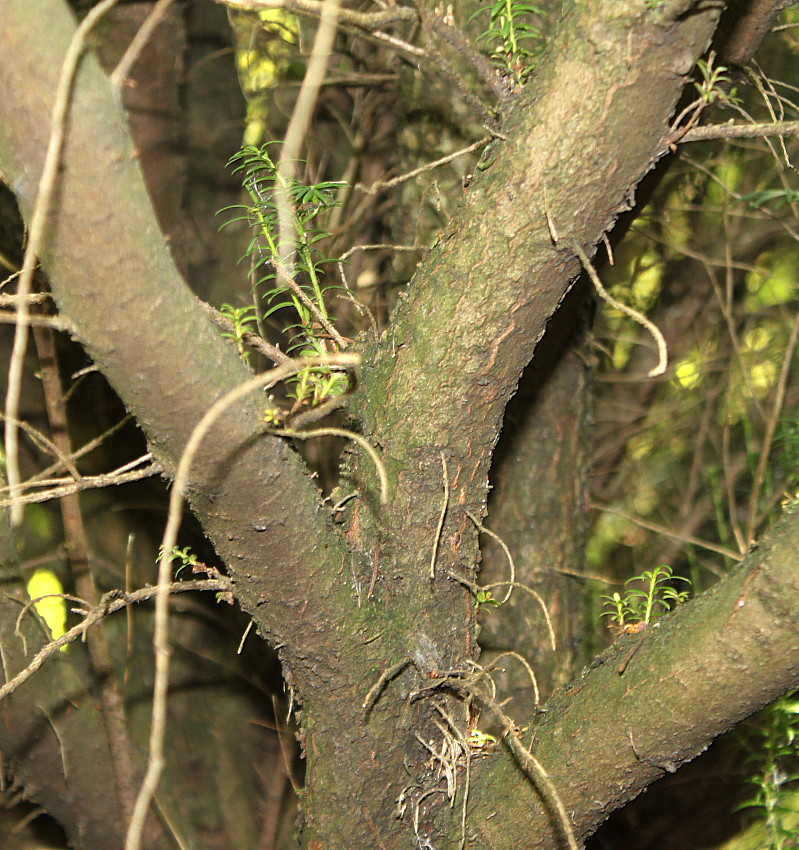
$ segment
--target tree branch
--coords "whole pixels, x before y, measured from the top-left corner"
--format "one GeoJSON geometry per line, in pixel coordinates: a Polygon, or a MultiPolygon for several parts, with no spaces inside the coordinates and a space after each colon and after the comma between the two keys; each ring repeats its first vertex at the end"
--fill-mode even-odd
{"type": "MultiPolygon", "coordinates": [[[[414,22],[418,20],[417,12],[412,7],[394,6],[383,11],[365,13],[343,8],[338,13],[341,22],[368,31],[372,31],[398,22],[414,22]]],[[[317,19],[321,17],[324,4],[323,0],[214,0],[230,8],[246,11],[257,11],[265,9],[284,9],[288,12],[317,19]]]]}
{"type": "Polygon", "coordinates": [[[799,121],[783,121],[763,124],[712,124],[693,128],[679,139],[679,143],[724,139],[745,139],[784,135],[792,135],[799,136],[799,121]]]}
{"type": "MultiPolygon", "coordinates": [[[[554,695],[532,729],[534,755],[546,768],[570,815],[578,837],[584,839],[615,809],[636,796],[651,782],[703,752],[714,738],[793,687],[799,682],[799,631],[795,626],[795,601],[799,592],[799,574],[795,566],[799,535],[799,516],[794,509],[744,561],[710,590],[650,627],[638,651],[620,675],[619,662],[639,636],[623,639],[596,660],[577,682],[554,695]]],[[[524,788],[512,763],[498,759],[481,763],[473,774],[474,824],[481,823],[480,833],[487,846],[509,846],[518,841],[532,848],[552,847],[553,830],[536,797],[524,788]],[[480,819],[488,804],[487,789],[499,786],[509,795],[524,794],[528,815],[515,811],[512,823],[500,812],[495,819],[480,819]]]]}
{"type": "MultiPolygon", "coordinates": [[[[125,128],[125,122],[106,79],[91,56],[85,57],[78,73],[60,177],[58,215],[50,217],[42,257],[59,309],[73,321],[77,336],[145,431],[156,460],[170,476],[194,427],[220,396],[249,377],[249,372],[211,324],[177,272],[165,245],[158,244],[158,228],[125,128]]],[[[193,468],[188,498],[236,582],[237,597],[267,635],[284,644],[284,661],[292,654],[289,647],[304,646],[297,673],[329,662],[331,647],[318,628],[322,622],[336,623],[335,634],[348,641],[359,627],[343,628],[341,611],[359,621],[362,615],[351,604],[350,589],[335,578],[344,564],[348,575],[353,553],[337,536],[299,457],[283,440],[263,439],[262,403],[253,396],[227,412],[206,439],[203,453],[193,468]]],[[[23,213],[30,214],[47,137],[47,120],[57,79],[57,58],[65,49],[75,25],[64,4],[40,0],[12,0],[4,8],[9,47],[17,44],[22,61],[0,67],[0,82],[11,94],[0,103],[1,168],[15,187],[23,213]],[[35,34],[44,16],[50,23],[50,38],[45,43],[35,34]]]]}

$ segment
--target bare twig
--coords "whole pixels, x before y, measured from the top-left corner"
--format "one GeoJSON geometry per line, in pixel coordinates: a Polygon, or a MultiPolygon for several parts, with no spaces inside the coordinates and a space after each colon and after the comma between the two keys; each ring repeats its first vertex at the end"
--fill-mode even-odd
{"type": "MultiPolygon", "coordinates": [[[[28,423],[20,419],[17,423],[18,428],[25,432],[30,437],[31,441],[41,449],[56,458],[58,464],[67,468],[75,480],[80,477],[77,469],[74,465],[69,457],[65,455],[57,445],[38,430],[28,423]]],[[[0,492],[10,492],[10,487],[0,487],[0,492]]],[[[5,419],[4,415],[0,414],[0,418],[5,419]]],[[[26,486],[22,483],[21,487],[26,486]]]]}
{"type": "Polygon", "coordinates": [[[749,547],[745,543],[738,516],[737,503],[735,495],[736,476],[732,473],[732,466],[730,462],[730,441],[731,427],[729,421],[725,421],[722,434],[722,467],[728,515],[731,528],[742,558],[749,547]]]}
{"type": "MultiPolygon", "coordinates": [[[[28,314],[27,323],[29,327],[46,327],[61,332],[71,332],[72,326],[68,319],[62,316],[48,316],[32,315],[28,314]]],[[[0,323],[7,324],[18,324],[20,312],[14,312],[0,311],[0,323]]]]}
{"type": "Polygon", "coordinates": [[[647,330],[653,338],[657,348],[659,359],[658,364],[648,372],[648,377],[654,377],[664,374],[668,366],[668,354],[667,345],[662,333],[653,322],[640,312],[619,301],[609,294],[602,283],[593,265],[583,249],[576,240],[571,240],[567,243],[572,247],[592,282],[598,295],[607,303],[632,319],[647,330]]]}
{"type": "Polygon", "coordinates": [[[549,612],[543,599],[537,591],[525,584],[518,582],[499,581],[490,583],[481,587],[482,590],[488,590],[499,587],[510,586],[517,588],[527,593],[535,599],[541,609],[545,619],[552,650],[556,651],[557,647],[554,629],[549,612]]]}
{"type": "MultiPolygon", "coordinates": [[[[394,187],[423,173],[448,163],[460,157],[468,154],[489,143],[492,137],[488,136],[481,139],[475,143],[437,160],[426,164],[409,172],[387,181],[376,181],[369,186],[365,186],[359,183],[355,184],[354,188],[371,195],[394,187]]],[[[412,246],[405,250],[413,250],[412,246]]]]}
{"type": "MultiPolygon", "coordinates": [[[[18,496],[16,501],[21,504],[27,504],[40,503],[81,491],[124,484],[161,474],[164,470],[158,462],[152,462],[142,469],[128,472],[129,464],[103,475],[82,477],[76,480],[68,479],[60,479],[66,483],[41,492],[18,496]]],[[[0,508],[9,507],[12,503],[12,498],[0,500],[0,508]]],[[[53,482],[37,482],[38,485],[51,487],[53,482]]],[[[135,463],[142,462],[140,457],[135,463]]]]}
{"type": "Polygon", "coordinates": [[[443,527],[449,503],[450,490],[448,476],[448,468],[445,453],[441,450],[440,455],[442,466],[443,496],[442,505],[433,543],[430,564],[430,579],[435,580],[435,566],[443,527]]]}
{"type": "Polygon", "coordinates": [[[24,300],[30,305],[45,303],[51,300],[51,294],[46,292],[38,292],[34,293],[29,293],[26,297],[19,294],[0,294],[0,307],[8,307],[17,308],[24,300]]]}
{"type": "MultiPolygon", "coordinates": [[[[93,626],[109,615],[125,607],[151,598],[157,594],[158,587],[146,587],[130,593],[124,593],[118,590],[110,591],[103,596],[98,605],[88,611],[81,622],[42,648],[35,656],[27,667],[0,688],[0,701],[12,693],[42,667],[45,661],[65,646],[79,638],[93,626]]],[[[193,591],[230,591],[232,584],[225,578],[175,582],[166,585],[167,594],[172,594],[193,591]]]]}
{"type": "Polygon", "coordinates": [[[776,389],[772,409],[768,417],[757,467],[751,488],[751,494],[748,509],[745,541],[749,546],[753,542],[758,518],[758,513],[757,509],[762,486],[777,424],[783,406],[790,369],[799,334],[799,316],[796,316],[788,343],[785,350],[781,370],[776,389]]]}
{"type": "Polygon", "coordinates": [[[145,46],[175,0],[158,0],[130,43],[118,64],[110,76],[110,82],[116,93],[119,94],[129,75],[131,70],[138,60],[145,46]]]}
{"type": "Polygon", "coordinates": [[[679,533],[667,527],[633,515],[615,507],[594,502],[590,502],[589,507],[596,510],[613,513],[635,524],[661,535],[717,553],[737,561],[741,560],[742,554],[726,547],[703,540],[690,535],[679,533]]]}
{"type": "Polygon", "coordinates": [[[543,599],[534,589],[520,582],[512,582],[503,581],[495,582],[485,585],[480,585],[465,577],[449,571],[450,578],[467,588],[475,597],[478,592],[492,589],[498,587],[505,587],[512,584],[514,588],[518,588],[532,596],[536,601],[540,607],[544,616],[552,649],[555,651],[557,647],[555,634],[550,615],[543,599]]]}
{"type": "Polygon", "coordinates": [[[390,680],[394,678],[413,662],[409,659],[405,659],[384,670],[366,695],[362,704],[362,708],[367,711],[371,708],[383,688],[390,680]]]}
{"type": "Polygon", "coordinates": [[[475,71],[492,92],[499,102],[508,101],[512,93],[496,69],[487,58],[476,49],[453,24],[447,22],[438,10],[430,11],[421,3],[416,6],[423,26],[435,33],[443,40],[460,53],[471,65],[475,71]]]}
{"type": "Polygon", "coordinates": [[[8,386],[5,403],[5,436],[6,472],[12,498],[10,518],[13,527],[22,523],[22,505],[16,497],[21,480],[19,468],[17,423],[22,386],[22,375],[30,321],[29,305],[26,299],[31,292],[34,272],[41,247],[56,186],[59,162],[66,130],[68,112],[74,80],[84,48],[86,36],[98,22],[119,0],[104,0],[90,10],[73,35],[64,58],[52,112],[50,136],[42,173],[30,223],[28,237],[17,292],[21,299],[8,375],[8,386]]]}
{"type": "MultiPolygon", "coordinates": [[[[62,461],[57,462],[37,473],[27,480],[26,485],[30,485],[56,472],[65,467],[73,470],[75,462],[101,445],[106,439],[114,434],[132,420],[132,414],[127,414],[117,423],[95,438],[84,445],[62,461]]],[[[78,478],[77,473],[74,477],[78,478]]]]}
{"type": "MultiPolygon", "coordinates": [[[[275,346],[270,344],[260,336],[246,330],[242,337],[244,344],[262,354],[276,364],[289,363],[292,359],[275,346]]],[[[200,300],[200,305],[214,324],[226,333],[233,334],[235,330],[234,323],[209,304],[200,300]]]]}
{"type": "Polygon", "coordinates": [[[680,145],[684,142],[700,142],[711,141],[715,139],[760,139],[770,136],[799,136],[799,121],[775,121],[768,124],[707,124],[703,127],[695,127],[687,132],[680,140],[680,145]]]}
{"type": "Polygon", "coordinates": [[[515,564],[509,549],[499,535],[485,527],[477,518],[464,508],[464,512],[467,516],[477,528],[480,533],[484,533],[496,541],[503,550],[508,560],[510,568],[510,578],[508,582],[508,591],[505,597],[500,604],[506,603],[510,598],[515,583],[516,575],[515,564]]]}
{"type": "Polygon", "coordinates": [[[487,707],[500,723],[505,731],[511,750],[522,768],[531,780],[560,825],[570,850],[579,850],[568,815],[559,794],[544,768],[522,742],[516,727],[511,718],[506,715],[495,701],[482,698],[487,707]]]}
{"type": "Polygon", "coordinates": [[[286,424],[292,430],[299,430],[321,419],[346,406],[349,402],[350,398],[349,394],[344,393],[328,399],[320,404],[310,408],[300,413],[290,416],[286,424]]]}
{"type": "Polygon", "coordinates": [[[389,500],[389,479],[382,459],[374,447],[361,435],[343,428],[331,427],[324,427],[307,431],[299,431],[291,429],[271,429],[267,432],[273,435],[305,440],[325,436],[333,436],[342,437],[354,441],[366,451],[374,463],[377,471],[380,484],[380,504],[387,504],[389,500]]]}
{"type": "MultiPolygon", "coordinates": [[[[490,678],[485,670],[476,665],[478,673],[465,679],[461,679],[457,676],[451,676],[441,681],[448,687],[459,692],[466,698],[479,700],[495,717],[502,727],[509,744],[511,751],[541,797],[550,814],[559,825],[570,850],[579,850],[568,815],[558,792],[545,769],[521,740],[518,728],[513,720],[504,712],[494,696],[479,691],[475,686],[480,677],[490,678]]],[[[429,746],[420,738],[425,747],[429,746]]]]}
{"type": "Polygon", "coordinates": [[[536,676],[529,662],[520,654],[514,651],[505,651],[496,656],[483,670],[487,673],[497,667],[498,663],[505,657],[512,657],[519,661],[525,668],[532,682],[534,692],[535,706],[539,706],[540,702],[540,694],[536,676]]]}
{"type": "Polygon", "coordinates": [[[306,294],[294,279],[294,257],[296,249],[295,214],[289,189],[295,180],[300,151],[309,126],[320,87],[324,79],[336,35],[340,0],[324,0],[320,7],[321,11],[320,20],[306,72],[287,130],[277,167],[280,179],[275,182],[274,199],[278,214],[278,261],[276,268],[278,283],[291,289],[335,342],[341,351],[346,347],[346,343],[322,310],[306,294]]]}
{"type": "Polygon", "coordinates": [[[340,354],[321,358],[312,358],[292,361],[255,377],[232,389],[211,405],[194,429],[185,447],[173,481],[166,526],[161,545],[161,556],[159,561],[153,643],[155,656],[155,673],[148,763],[126,837],[125,850],[139,850],[145,819],[165,764],[164,747],[169,669],[168,603],[172,557],[182,516],[181,508],[193,461],[206,435],[224,412],[235,403],[257,389],[268,388],[285,378],[309,366],[322,364],[344,366],[357,364],[361,358],[353,354],[340,354]]]}
{"type": "MultiPolygon", "coordinates": [[[[130,819],[135,795],[135,781],[123,701],[104,630],[101,626],[86,637],[92,671],[96,679],[103,710],[103,719],[108,747],[110,752],[119,808],[125,824],[130,819]]],[[[62,457],[71,455],[66,408],[56,357],[55,340],[52,329],[34,328],[34,339],[38,355],[46,408],[53,441],[62,457]]],[[[98,605],[98,596],[89,564],[89,550],[78,494],[74,492],[59,499],[65,546],[77,592],[92,605],[98,605]]]]}
{"type": "MultiPolygon", "coordinates": [[[[348,9],[341,9],[339,13],[342,23],[346,23],[361,29],[370,30],[400,22],[414,22],[419,19],[417,12],[412,8],[400,6],[393,6],[379,12],[359,12],[348,9]]],[[[231,8],[253,11],[265,9],[284,9],[290,12],[317,19],[323,15],[324,0],[215,0],[231,8]]]]}

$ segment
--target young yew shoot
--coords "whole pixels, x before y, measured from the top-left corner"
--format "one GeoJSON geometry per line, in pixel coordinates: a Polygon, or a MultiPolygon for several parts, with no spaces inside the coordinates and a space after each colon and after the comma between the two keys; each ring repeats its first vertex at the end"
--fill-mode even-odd
{"type": "Polygon", "coordinates": [[[620,632],[637,632],[642,630],[657,617],[668,612],[672,607],[680,604],[686,600],[691,592],[687,589],[679,591],[671,585],[671,581],[682,581],[690,584],[690,580],[679,576],[674,576],[669,566],[661,564],[651,570],[634,577],[625,582],[624,594],[616,593],[602,596],[606,609],[602,615],[610,618],[610,628],[620,632]]]}
{"type": "Polygon", "coordinates": [[[495,0],[471,16],[470,20],[485,13],[489,14],[489,28],[477,39],[489,42],[491,46],[489,55],[492,62],[513,89],[522,86],[532,70],[531,61],[535,56],[542,41],[542,35],[539,29],[532,25],[531,16],[542,14],[541,10],[534,4],[517,0],[495,0]]]}
{"type": "Polygon", "coordinates": [[[221,306],[221,314],[230,321],[233,326],[232,332],[226,332],[221,335],[226,338],[233,339],[236,343],[239,355],[244,362],[248,364],[250,352],[244,346],[244,335],[248,332],[256,332],[257,318],[256,314],[257,310],[254,305],[243,307],[234,307],[226,303],[221,306]]]}
{"type": "MultiPolygon", "coordinates": [[[[324,357],[340,348],[320,324],[332,325],[323,296],[331,287],[323,285],[324,267],[330,260],[319,257],[315,245],[330,235],[316,224],[318,216],[337,205],[336,195],[343,182],[329,181],[309,185],[297,180],[285,180],[270,154],[271,142],[260,147],[246,146],[229,160],[234,172],[243,175],[242,183],[249,196],[250,204],[225,208],[245,211],[227,223],[245,219],[254,233],[244,256],[252,265],[255,286],[268,285],[264,298],[268,305],[263,318],[287,308],[296,318],[286,329],[289,334],[288,352],[297,357],[324,357]],[[280,258],[278,194],[287,199],[291,209],[293,259],[280,258]],[[297,286],[293,289],[282,282],[287,276],[297,286]]],[[[348,386],[347,374],[324,366],[313,366],[303,370],[290,380],[289,396],[295,400],[294,409],[306,406],[316,406],[327,399],[345,392],[348,386]]],[[[243,328],[256,317],[243,308],[237,315],[226,314],[236,327],[243,328]]],[[[242,351],[240,334],[236,333],[234,338],[242,351]]]]}
{"type": "Polygon", "coordinates": [[[763,839],[758,845],[758,850],[793,850],[799,846],[799,810],[797,804],[799,745],[799,693],[793,692],[780,698],[761,714],[761,721],[748,744],[750,754],[747,761],[753,772],[747,781],[754,791],[754,795],[738,808],[747,809],[759,815],[762,825],[763,839]]]}

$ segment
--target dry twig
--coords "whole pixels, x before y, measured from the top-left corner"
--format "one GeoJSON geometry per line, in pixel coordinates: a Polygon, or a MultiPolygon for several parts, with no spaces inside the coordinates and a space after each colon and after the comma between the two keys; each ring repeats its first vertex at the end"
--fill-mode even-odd
{"type": "MultiPolygon", "coordinates": [[[[58,638],[50,642],[39,651],[26,668],[0,687],[0,701],[12,693],[42,667],[45,661],[56,653],[63,647],[81,637],[94,625],[109,615],[125,607],[151,598],[157,594],[158,587],[146,587],[130,593],[124,593],[118,590],[110,591],[103,596],[97,606],[88,610],[83,620],[58,638]]],[[[181,592],[210,590],[224,592],[231,590],[231,583],[225,578],[176,582],[167,584],[166,590],[169,595],[181,592]]]]}
{"type": "Polygon", "coordinates": [[[28,297],[31,293],[33,278],[56,186],[60,158],[67,125],[67,117],[73,85],[87,35],[99,21],[119,0],[103,0],[87,14],[74,33],[64,58],[52,112],[50,136],[42,173],[30,223],[27,243],[17,290],[20,302],[13,346],[8,375],[8,387],[5,404],[6,423],[5,430],[6,471],[12,499],[10,517],[13,527],[22,523],[22,503],[16,498],[21,479],[19,469],[17,424],[21,394],[22,375],[30,321],[28,297]]]}

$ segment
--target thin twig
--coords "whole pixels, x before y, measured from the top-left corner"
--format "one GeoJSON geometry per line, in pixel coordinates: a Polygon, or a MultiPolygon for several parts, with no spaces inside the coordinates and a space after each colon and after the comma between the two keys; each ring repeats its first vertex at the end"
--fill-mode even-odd
{"type": "Polygon", "coordinates": [[[175,0],[158,0],[130,43],[118,64],[110,76],[109,80],[115,92],[119,94],[129,75],[131,70],[138,60],[145,46],[175,0]]]}
{"type": "MultiPolygon", "coordinates": [[[[722,433],[722,466],[728,515],[731,528],[742,557],[746,554],[748,547],[744,540],[738,516],[737,503],[735,493],[735,477],[731,471],[730,454],[730,441],[731,427],[729,421],[725,421],[722,433]]],[[[728,386],[728,395],[731,390],[728,386]]]]}
{"type": "Polygon", "coordinates": [[[681,542],[690,544],[722,555],[738,562],[743,557],[740,553],[726,547],[703,540],[690,535],[680,533],[659,524],[635,516],[615,507],[594,502],[590,502],[589,507],[596,510],[613,513],[641,527],[681,542]]]}
{"type": "Polygon", "coordinates": [[[799,121],[780,121],[768,123],[740,124],[714,124],[691,128],[678,142],[683,143],[722,139],[744,139],[791,135],[799,136],[799,121]]]}
{"type": "MultiPolygon", "coordinates": [[[[400,22],[415,22],[418,18],[417,12],[409,7],[393,6],[381,12],[359,12],[348,9],[341,9],[339,13],[342,22],[362,29],[370,30],[400,22]]],[[[268,9],[280,9],[317,19],[323,15],[324,0],[217,0],[215,1],[231,8],[253,11],[268,9]]]]}
{"type": "MultiPolygon", "coordinates": [[[[520,582],[514,582],[512,587],[516,587],[532,596],[540,606],[545,619],[551,644],[553,651],[557,649],[556,642],[556,637],[549,613],[542,597],[532,588],[520,582]]],[[[450,578],[467,588],[472,594],[476,596],[478,592],[489,590],[492,588],[508,586],[511,582],[503,581],[495,582],[484,585],[480,585],[463,576],[458,575],[452,572],[448,572],[450,578]]]]}
{"type": "MultiPolygon", "coordinates": [[[[123,471],[129,464],[110,473],[96,476],[86,476],[74,481],[67,479],[68,483],[40,492],[16,497],[16,501],[21,504],[29,504],[40,503],[65,496],[73,493],[110,486],[116,486],[137,481],[163,473],[163,468],[159,463],[154,462],[139,470],[127,472],[123,471]]],[[[8,507],[12,504],[12,498],[0,500],[0,509],[8,507]]],[[[46,482],[36,482],[42,484],[46,482]]]]}
{"type": "Polygon", "coordinates": [[[532,596],[540,606],[546,623],[551,646],[553,651],[557,650],[555,631],[546,605],[542,597],[537,591],[525,584],[518,582],[499,581],[490,583],[483,586],[479,589],[485,590],[512,585],[514,588],[518,588],[532,596]]]}
{"type": "Polygon", "coordinates": [[[511,718],[506,715],[495,701],[482,699],[503,727],[508,739],[511,750],[518,760],[522,768],[531,780],[552,812],[556,815],[570,850],[579,850],[567,812],[555,787],[544,768],[523,743],[511,718]]]}
{"type": "Polygon", "coordinates": [[[479,52],[458,28],[446,21],[439,10],[429,11],[426,5],[418,3],[417,8],[423,26],[435,33],[464,57],[491,91],[500,103],[508,101],[512,93],[508,86],[486,56],[479,52]]]}
{"type": "Polygon", "coordinates": [[[277,168],[280,179],[275,182],[274,199],[278,214],[278,262],[276,266],[278,282],[283,286],[291,289],[335,342],[341,351],[346,347],[346,343],[320,307],[311,300],[294,279],[294,257],[296,249],[295,224],[295,214],[289,190],[295,180],[300,151],[312,117],[320,87],[324,79],[336,35],[340,0],[324,0],[320,7],[320,21],[303,81],[286,133],[277,168]]]}
{"type": "Polygon", "coordinates": [[[65,54],[53,106],[49,141],[30,224],[28,236],[17,292],[21,299],[8,375],[8,386],[5,403],[5,437],[6,473],[12,497],[10,520],[14,527],[22,523],[22,504],[15,498],[21,481],[19,466],[17,422],[22,388],[22,376],[30,322],[30,314],[27,299],[32,289],[33,278],[56,186],[60,158],[67,125],[67,117],[73,85],[80,59],[84,49],[86,36],[98,22],[119,0],[104,0],[91,9],[75,31],[65,54]]]}
{"type": "Polygon", "coordinates": [[[377,471],[380,484],[380,504],[387,504],[389,500],[389,479],[382,459],[374,447],[361,435],[343,428],[331,427],[324,427],[307,431],[299,431],[291,429],[271,429],[267,432],[273,435],[305,440],[325,436],[333,436],[342,437],[354,441],[366,451],[374,463],[377,471]]]}
{"type": "Polygon", "coordinates": [[[44,469],[34,475],[26,481],[26,485],[30,485],[45,477],[52,474],[65,467],[72,469],[75,462],[101,445],[107,439],[123,427],[133,419],[132,414],[126,414],[119,422],[112,426],[104,432],[84,445],[62,461],[59,461],[44,469]]]}
{"type": "Polygon", "coordinates": [[[529,675],[533,686],[534,691],[535,707],[539,706],[540,702],[540,694],[536,676],[529,662],[520,654],[514,651],[505,651],[498,655],[483,669],[487,673],[497,665],[502,658],[507,657],[513,657],[522,663],[529,675]]]}
{"type": "Polygon", "coordinates": [[[430,563],[430,579],[435,580],[435,567],[441,535],[449,503],[449,497],[450,493],[448,475],[448,468],[445,454],[441,450],[440,455],[442,466],[443,494],[443,498],[441,510],[433,544],[430,563]]]}
{"type": "MultiPolygon", "coordinates": [[[[29,327],[46,327],[57,331],[70,333],[72,330],[72,325],[69,320],[62,316],[45,316],[28,314],[27,323],[29,327]]],[[[21,310],[17,312],[0,311],[0,323],[7,324],[18,324],[21,310]]]]}
{"type": "Polygon", "coordinates": [[[342,393],[323,402],[300,413],[295,414],[289,417],[287,425],[291,430],[299,430],[323,418],[344,407],[349,403],[351,396],[346,393],[342,393]]]}
{"type": "MultiPolygon", "coordinates": [[[[96,681],[103,710],[103,718],[120,812],[125,824],[129,821],[135,796],[135,780],[122,696],[104,629],[100,627],[86,637],[90,664],[96,681]]],[[[55,337],[51,329],[34,328],[34,339],[39,359],[39,368],[52,439],[62,457],[68,457],[72,450],[68,429],[67,413],[56,356],[55,337]]],[[[89,549],[78,496],[76,492],[59,499],[66,552],[77,592],[93,606],[98,604],[98,596],[89,562],[89,549]]]]}
{"type": "MultiPolygon", "coordinates": [[[[20,419],[17,423],[18,428],[24,431],[38,448],[50,454],[57,459],[57,463],[67,468],[74,479],[80,478],[80,474],[74,464],[69,457],[65,455],[57,445],[38,430],[28,423],[20,419]]],[[[0,492],[10,492],[10,487],[0,487],[0,492]]],[[[4,415],[0,414],[0,418],[5,419],[4,415]]],[[[26,486],[23,483],[21,487],[26,486]]]]}
{"type": "Polygon", "coordinates": [[[492,137],[488,136],[462,149],[387,181],[376,181],[367,187],[357,182],[353,188],[370,195],[392,188],[423,173],[448,163],[462,156],[466,155],[487,144],[491,141],[492,137]]]}
{"type": "Polygon", "coordinates": [[[24,300],[30,305],[45,303],[51,299],[51,294],[47,292],[38,292],[34,293],[29,293],[26,297],[19,294],[0,294],[0,307],[10,307],[17,308],[24,300]]]}
{"type": "Polygon", "coordinates": [[[592,282],[599,296],[612,307],[623,313],[643,327],[650,333],[656,343],[659,359],[658,364],[648,372],[648,377],[654,377],[664,374],[668,366],[668,352],[667,345],[662,333],[653,322],[640,312],[619,301],[609,294],[603,285],[593,265],[583,249],[576,240],[571,240],[567,243],[572,247],[592,282]]]}
{"type": "Polygon", "coordinates": [[[379,695],[382,689],[389,681],[395,677],[411,664],[411,659],[406,659],[393,665],[382,672],[378,679],[370,689],[363,701],[362,708],[367,711],[369,710],[379,695]]]}
{"type": "Polygon", "coordinates": [[[464,512],[477,528],[480,533],[484,533],[496,541],[504,551],[510,566],[510,578],[508,582],[508,591],[505,597],[500,604],[504,604],[510,599],[516,579],[516,575],[515,564],[509,549],[505,543],[499,535],[487,528],[473,515],[468,511],[464,509],[464,512]]]}
{"type": "MultiPolygon", "coordinates": [[[[262,354],[273,362],[278,365],[290,362],[291,358],[275,346],[271,345],[259,335],[246,330],[241,337],[244,344],[262,354]]],[[[226,317],[210,304],[200,301],[201,306],[213,323],[225,333],[234,334],[235,327],[232,321],[226,317]]]]}
{"type": "Polygon", "coordinates": [[[166,528],[161,542],[154,623],[153,645],[155,656],[155,670],[151,726],[147,767],[126,837],[125,850],[139,850],[146,816],[165,764],[164,749],[169,670],[168,602],[172,556],[182,518],[182,505],[193,461],[205,437],[222,414],[235,403],[257,389],[269,388],[285,378],[309,366],[326,364],[344,366],[357,364],[361,359],[355,354],[341,354],[320,358],[311,358],[292,361],[255,377],[235,387],[212,404],[195,427],[184,449],[174,477],[170,498],[166,528]]]}
{"type": "MultiPolygon", "coordinates": [[[[98,605],[86,612],[85,618],[77,625],[43,647],[32,660],[28,666],[0,688],[0,701],[12,693],[42,667],[46,660],[57,653],[60,649],[79,638],[94,625],[109,615],[127,606],[150,599],[155,596],[159,588],[155,587],[146,587],[130,593],[124,593],[120,591],[110,591],[103,596],[98,605]]],[[[174,582],[167,585],[167,593],[172,594],[193,591],[229,591],[233,584],[225,578],[203,580],[174,582]]]]}
{"type": "MultiPolygon", "coordinates": [[[[496,718],[502,727],[508,740],[511,751],[541,797],[550,814],[560,826],[564,837],[570,850],[579,850],[567,812],[558,792],[545,769],[521,740],[516,724],[502,709],[494,697],[476,691],[474,685],[475,679],[462,681],[457,677],[450,677],[443,680],[446,686],[463,694],[467,697],[479,700],[496,718]]],[[[478,668],[478,677],[482,675],[490,678],[477,664],[478,668]]]]}

